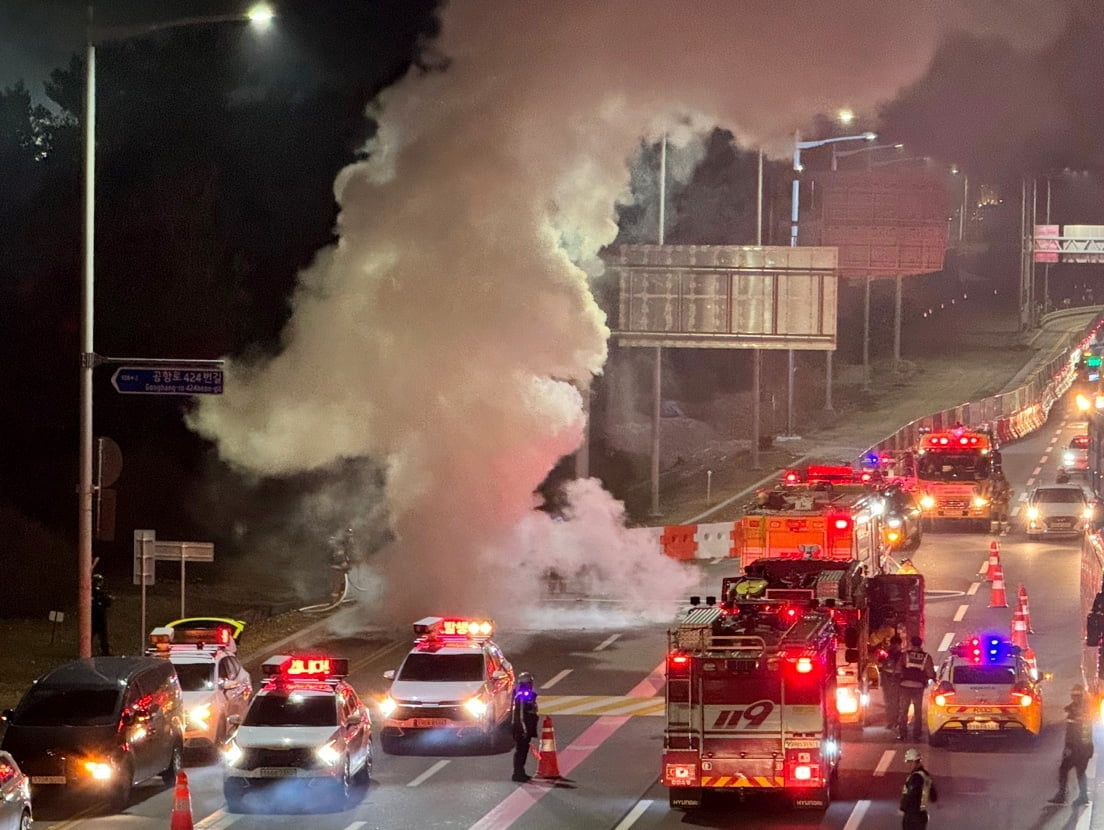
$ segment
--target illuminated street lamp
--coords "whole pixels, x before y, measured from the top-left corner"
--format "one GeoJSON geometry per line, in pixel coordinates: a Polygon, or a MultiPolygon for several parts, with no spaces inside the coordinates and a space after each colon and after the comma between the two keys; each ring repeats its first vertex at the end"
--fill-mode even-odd
{"type": "Polygon", "coordinates": [[[91,610],[93,475],[93,369],[104,360],[95,353],[93,341],[94,319],[95,151],[96,87],[96,43],[131,38],[162,31],[191,26],[245,21],[258,28],[267,28],[275,17],[274,10],[262,2],[244,13],[183,18],[165,22],[126,27],[95,28],[90,16],[86,30],[85,119],[84,140],[84,261],[81,304],[80,403],[80,453],[78,495],[78,644],[80,657],[91,657],[91,610]]]}

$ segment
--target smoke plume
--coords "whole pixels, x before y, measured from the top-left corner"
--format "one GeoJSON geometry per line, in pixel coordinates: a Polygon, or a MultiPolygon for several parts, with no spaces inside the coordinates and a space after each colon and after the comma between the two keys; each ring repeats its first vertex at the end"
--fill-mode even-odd
{"type": "Polygon", "coordinates": [[[587,586],[654,604],[689,590],[685,571],[623,529],[620,507],[592,481],[573,484],[565,521],[534,511],[534,491],[557,461],[580,446],[584,423],[581,393],[603,368],[609,331],[589,287],[601,270],[599,251],[615,237],[614,205],[627,194],[628,158],[645,142],[666,134],[685,148],[715,124],[730,129],[741,143],[787,155],[794,130],[816,112],[872,106],[921,73],[946,27],[963,24],[1025,43],[1045,35],[1032,12],[1052,3],[756,0],[673,3],[668,0],[581,0],[577,2],[465,0],[445,8],[437,69],[414,69],[378,101],[379,133],[365,160],[347,167],[335,182],[340,239],[302,273],[280,354],[264,363],[230,363],[223,397],[204,400],[190,421],[232,466],[256,475],[277,477],[327,469],[349,459],[372,458],[385,465],[387,510],[396,539],[367,566],[382,586],[380,613],[485,612],[504,615],[533,596],[544,568],[553,567],[587,586]]]}

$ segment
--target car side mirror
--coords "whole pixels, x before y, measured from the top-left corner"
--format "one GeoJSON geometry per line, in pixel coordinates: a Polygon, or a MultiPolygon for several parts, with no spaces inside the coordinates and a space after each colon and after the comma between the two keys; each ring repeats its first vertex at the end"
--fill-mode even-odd
{"type": "Polygon", "coordinates": [[[356,713],[349,716],[347,720],[347,725],[352,726],[356,726],[361,724],[363,720],[361,713],[356,713]]]}
{"type": "Polygon", "coordinates": [[[385,679],[390,680],[394,680],[396,674],[396,670],[387,670],[382,675],[385,679]]]}
{"type": "Polygon", "coordinates": [[[497,670],[492,675],[492,679],[498,681],[504,680],[509,676],[507,672],[503,670],[497,670]]]}
{"type": "Polygon", "coordinates": [[[242,719],[241,715],[237,714],[234,714],[227,717],[227,721],[228,725],[235,727],[240,726],[242,719]]]}

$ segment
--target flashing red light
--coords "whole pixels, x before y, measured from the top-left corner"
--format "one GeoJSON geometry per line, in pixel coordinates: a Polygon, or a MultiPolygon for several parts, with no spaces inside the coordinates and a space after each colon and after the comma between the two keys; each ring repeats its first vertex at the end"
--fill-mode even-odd
{"type": "Polygon", "coordinates": [[[798,473],[794,471],[787,471],[784,475],[784,481],[787,483],[797,483],[800,481],[800,477],[798,473]]]}
{"type": "Polygon", "coordinates": [[[689,663],[689,657],[684,654],[673,654],[670,658],[670,662],[675,665],[685,665],[689,663]]]}
{"type": "Polygon", "coordinates": [[[805,674],[811,673],[813,670],[813,666],[812,659],[808,657],[801,657],[796,660],[795,668],[798,673],[805,674]]]}
{"type": "Polygon", "coordinates": [[[963,437],[959,439],[961,445],[965,445],[969,443],[969,439],[965,437],[963,437]]]}
{"type": "Polygon", "coordinates": [[[845,518],[838,518],[834,520],[833,526],[837,530],[847,530],[850,526],[850,520],[845,518]]]}
{"type": "Polygon", "coordinates": [[[303,658],[292,658],[286,666],[284,673],[289,676],[328,676],[331,672],[331,659],[321,657],[305,657],[303,658]]]}
{"type": "Polygon", "coordinates": [[[861,476],[861,480],[864,482],[868,482],[872,480],[873,476],[868,472],[864,472],[861,476]]]}
{"type": "Polygon", "coordinates": [[[488,620],[476,620],[448,618],[441,621],[441,636],[462,637],[490,637],[494,630],[494,623],[488,620]]]}

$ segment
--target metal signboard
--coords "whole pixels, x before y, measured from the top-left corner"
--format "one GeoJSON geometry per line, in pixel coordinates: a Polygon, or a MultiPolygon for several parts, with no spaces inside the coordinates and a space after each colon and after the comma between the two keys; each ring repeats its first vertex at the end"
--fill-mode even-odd
{"type": "Polygon", "coordinates": [[[167,366],[156,368],[121,367],[112,374],[112,383],[117,392],[130,394],[179,395],[223,394],[223,371],[219,369],[202,369],[167,366]]]}
{"type": "Polygon", "coordinates": [[[135,530],[133,536],[134,565],[133,570],[133,585],[147,586],[155,584],[155,530],[135,530]]]}
{"type": "Polygon", "coordinates": [[[607,261],[607,269],[620,280],[619,317],[614,333],[621,345],[651,347],[736,348],[835,350],[836,342],[837,298],[837,253],[834,248],[812,247],[678,245],[623,245],[607,261]]]}

